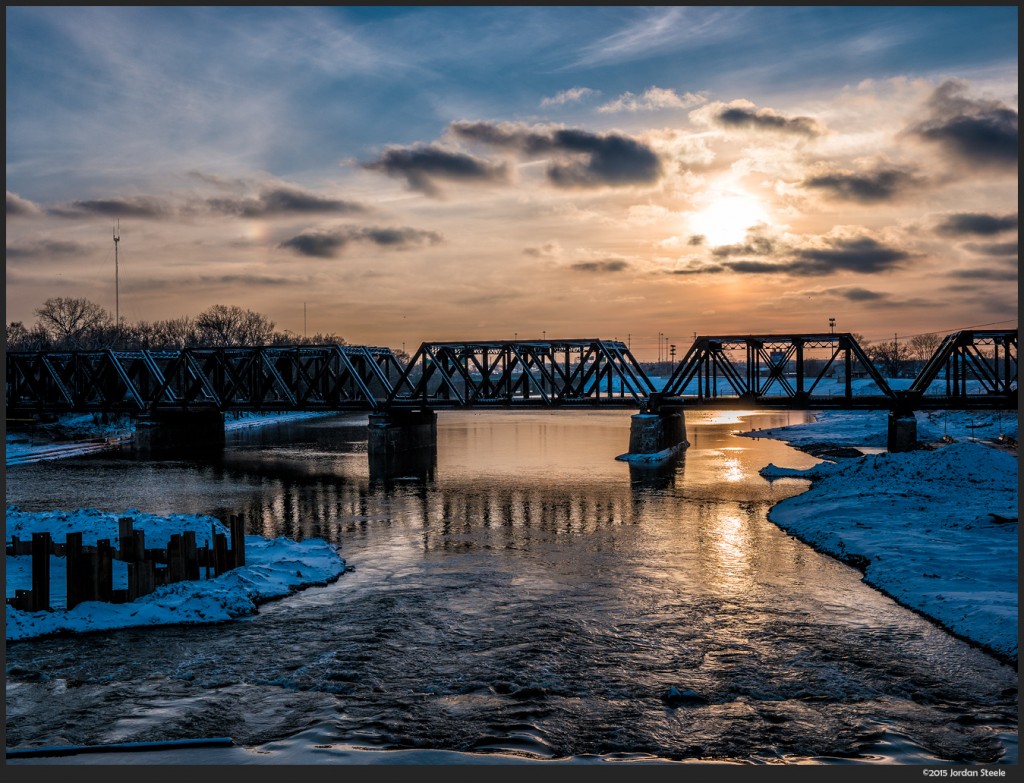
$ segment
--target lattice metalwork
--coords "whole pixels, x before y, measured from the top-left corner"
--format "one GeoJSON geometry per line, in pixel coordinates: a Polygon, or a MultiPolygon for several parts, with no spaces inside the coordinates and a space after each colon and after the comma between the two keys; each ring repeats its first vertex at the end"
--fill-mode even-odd
{"type": "Polygon", "coordinates": [[[404,369],[390,349],[347,345],[189,348],[173,352],[160,350],[6,353],[6,404],[8,413],[62,412],[69,411],[148,412],[163,408],[212,407],[221,410],[376,410],[392,391],[404,369]]]}
{"type": "Polygon", "coordinates": [[[691,404],[738,404],[762,407],[890,407],[896,395],[850,333],[831,334],[715,336],[698,337],[675,369],[654,402],[661,405],[667,400],[685,401],[691,404]]]}
{"type": "Polygon", "coordinates": [[[1017,330],[963,330],[947,336],[921,370],[906,393],[914,405],[934,407],[941,404],[956,407],[962,403],[969,403],[974,407],[1017,408],[1017,330]]]}
{"type": "Polygon", "coordinates": [[[592,339],[568,340],[423,343],[416,352],[386,403],[388,407],[480,407],[579,406],[644,407],[655,388],[623,342],[592,339]]]}

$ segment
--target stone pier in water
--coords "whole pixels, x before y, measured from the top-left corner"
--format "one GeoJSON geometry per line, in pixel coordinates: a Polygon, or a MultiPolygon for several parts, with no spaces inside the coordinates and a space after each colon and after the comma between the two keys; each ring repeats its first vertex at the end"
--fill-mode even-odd
{"type": "Polygon", "coordinates": [[[686,435],[685,415],[682,407],[661,407],[657,412],[645,412],[636,414],[631,417],[629,452],[617,458],[626,461],[651,462],[669,458],[689,445],[686,435]]]}

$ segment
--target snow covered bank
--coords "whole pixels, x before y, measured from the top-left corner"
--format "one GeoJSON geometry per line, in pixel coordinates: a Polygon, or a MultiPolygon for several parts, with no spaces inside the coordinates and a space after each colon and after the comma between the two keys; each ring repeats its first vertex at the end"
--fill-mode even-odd
{"type": "MultiPolygon", "coordinates": [[[[97,413],[63,415],[55,423],[38,425],[32,429],[7,434],[5,440],[5,462],[7,466],[78,456],[91,453],[114,450],[131,445],[134,439],[135,423],[129,416],[113,416],[105,424],[97,413]]],[[[259,413],[253,412],[230,413],[225,416],[225,432],[299,420],[334,415],[334,412],[319,412],[300,411],[259,413]]]]}
{"type": "MultiPolygon", "coordinates": [[[[800,477],[813,481],[807,492],[776,504],[768,514],[771,521],[810,545],[864,570],[864,581],[1004,660],[1016,662],[1018,651],[1018,462],[1015,455],[976,442],[962,441],[931,450],[872,454],[836,463],[821,463],[805,471],[768,466],[760,472],[765,478],[800,477]]],[[[786,428],[784,439],[794,444],[801,441],[862,442],[842,439],[844,414],[829,414],[813,424],[786,428]],[[840,426],[830,433],[828,423],[837,419],[840,426]],[[795,434],[805,426],[810,432],[795,434]]]]}
{"type": "MultiPolygon", "coordinates": [[[[26,612],[6,606],[6,640],[12,641],[61,632],[81,632],[147,625],[214,623],[256,613],[260,603],[279,598],[306,587],[325,584],[338,578],[347,568],[334,546],[319,538],[296,542],[285,538],[267,539],[257,536],[246,536],[246,565],[224,573],[216,578],[179,582],[159,587],[152,593],[130,603],[114,604],[93,601],[83,602],[70,611],[64,611],[65,558],[50,556],[52,612],[26,612]]],[[[93,545],[102,538],[117,540],[119,516],[133,517],[135,529],[145,531],[147,547],[165,548],[172,534],[193,530],[200,541],[214,533],[227,533],[225,526],[214,517],[197,515],[154,516],[131,509],[116,514],[87,508],[74,511],[26,512],[9,505],[6,510],[5,536],[30,540],[32,532],[49,532],[56,542],[62,542],[68,532],[83,532],[83,545],[93,545]]],[[[6,597],[13,597],[15,589],[27,589],[31,584],[31,556],[6,556],[6,597]]],[[[127,565],[115,560],[114,589],[127,587],[127,565]]]]}

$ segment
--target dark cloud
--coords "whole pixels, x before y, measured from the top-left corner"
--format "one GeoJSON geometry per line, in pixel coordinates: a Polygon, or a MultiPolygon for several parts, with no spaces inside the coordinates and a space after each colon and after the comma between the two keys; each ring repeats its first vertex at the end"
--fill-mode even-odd
{"type": "Polygon", "coordinates": [[[1018,161],[1019,137],[1017,111],[998,101],[972,99],[965,96],[966,84],[957,80],[948,80],[937,88],[927,102],[928,118],[910,128],[910,132],[926,140],[937,143],[947,152],[970,164],[1003,167],[1016,166],[1018,161]]]}
{"type": "Polygon", "coordinates": [[[199,283],[205,285],[238,285],[274,287],[284,285],[294,285],[304,281],[299,281],[291,278],[280,276],[245,274],[227,274],[215,276],[202,276],[197,279],[199,283]]]}
{"type": "Polygon", "coordinates": [[[1012,242],[983,244],[975,243],[966,243],[963,247],[972,252],[981,255],[1000,257],[1007,256],[1017,256],[1019,247],[1018,242],[1014,241],[1012,242]]]}
{"type": "Polygon", "coordinates": [[[885,245],[868,236],[828,238],[824,245],[809,247],[791,247],[759,234],[750,234],[744,243],[714,247],[710,252],[724,270],[747,274],[778,274],[816,276],[843,271],[867,274],[883,272],[896,267],[912,257],[909,252],[885,245]],[[772,257],[778,260],[767,260],[744,258],[749,256],[772,257]]]}
{"type": "Polygon", "coordinates": [[[443,179],[475,183],[498,182],[507,180],[507,170],[504,164],[493,164],[485,160],[460,152],[448,150],[434,145],[418,145],[409,148],[395,147],[389,148],[376,160],[363,165],[364,169],[382,172],[389,176],[404,179],[410,188],[428,195],[439,196],[439,190],[433,180],[443,179]]]}
{"type": "Polygon", "coordinates": [[[1017,229],[1018,225],[1018,214],[996,215],[981,213],[960,213],[947,216],[935,229],[942,234],[956,236],[972,235],[987,236],[1017,229]]]}
{"type": "Polygon", "coordinates": [[[837,271],[848,271],[864,274],[870,274],[883,272],[895,267],[912,257],[909,252],[884,245],[871,237],[862,236],[846,238],[832,239],[829,247],[818,247],[797,249],[792,259],[786,264],[790,271],[803,274],[827,274],[837,271]]]}
{"type": "Polygon", "coordinates": [[[247,218],[270,217],[295,214],[352,213],[364,211],[364,207],[353,202],[326,198],[296,189],[284,188],[264,190],[256,199],[210,199],[206,202],[209,208],[217,212],[247,218]]]}
{"type": "Polygon", "coordinates": [[[862,302],[877,301],[887,299],[890,295],[862,288],[854,287],[850,288],[836,289],[831,289],[830,292],[848,300],[858,302],[862,302]]]}
{"type": "Polygon", "coordinates": [[[513,151],[527,157],[550,155],[568,156],[564,159],[550,162],[546,171],[549,182],[560,187],[587,187],[636,185],[656,182],[662,174],[661,160],[651,148],[631,137],[615,132],[600,134],[578,129],[564,128],[535,128],[509,123],[474,122],[456,122],[448,126],[451,132],[462,139],[513,151]]]}
{"type": "Polygon", "coordinates": [[[954,270],[949,273],[949,276],[958,279],[971,279],[1005,281],[1012,281],[1016,282],[1018,279],[1018,270],[1015,268],[971,268],[954,270]]]}
{"type": "Polygon", "coordinates": [[[55,256],[81,255],[89,251],[87,246],[79,243],[73,242],[50,240],[43,240],[38,242],[7,246],[5,252],[7,259],[12,260],[29,259],[36,260],[45,259],[55,256]]]}
{"type": "Polygon", "coordinates": [[[66,206],[49,209],[51,215],[64,218],[78,218],[94,215],[106,216],[112,218],[133,217],[138,218],[161,219],[172,215],[172,211],[162,200],[141,196],[129,198],[75,201],[66,206]]]}
{"type": "Polygon", "coordinates": [[[723,245],[712,248],[711,253],[715,258],[725,258],[734,256],[771,255],[776,252],[776,245],[771,238],[758,234],[751,233],[745,242],[731,245],[723,245]]]}
{"type": "Polygon", "coordinates": [[[825,172],[805,179],[802,183],[804,187],[823,190],[833,197],[865,203],[874,203],[892,200],[910,188],[922,184],[923,180],[910,170],[892,167],[861,173],[838,171],[825,172]]]}
{"type": "Polygon", "coordinates": [[[730,128],[744,128],[782,132],[813,137],[823,134],[822,126],[813,118],[800,116],[794,117],[787,117],[769,109],[756,109],[749,106],[726,106],[716,112],[712,118],[717,124],[730,128]]]}
{"type": "Polygon", "coordinates": [[[37,216],[41,214],[42,210],[33,202],[9,191],[6,191],[6,211],[5,213],[7,217],[24,217],[37,216]]]}
{"type": "Polygon", "coordinates": [[[402,249],[409,247],[438,244],[442,241],[442,236],[435,232],[409,228],[346,227],[342,229],[305,232],[281,243],[280,247],[290,249],[307,256],[323,258],[336,258],[346,246],[354,242],[364,242],[387,248],[402,249]]]}
{"type": "Polygon", "coordinates": [[[619,272],[629,268],[629,264],[625,260],[619,259],[605,259],[607,260],[579,262],[572,264],[570,268],[577,271],[586,272],[608,273],[609,272],[619,272]]]}
{"type": "Polygon", "coordinates": [[[675,275],[688,275],[711,274],[715,274],[727,271],[726,267],[716,264],[697,264],[675,269],[671,273],[675,275]]]}
{"type": "Polygon", "coordinates": [[[706,241],[706,237],[700,234],[690,235],[687,244],[691,246],[698,246],[703,245],[706,241]]]}

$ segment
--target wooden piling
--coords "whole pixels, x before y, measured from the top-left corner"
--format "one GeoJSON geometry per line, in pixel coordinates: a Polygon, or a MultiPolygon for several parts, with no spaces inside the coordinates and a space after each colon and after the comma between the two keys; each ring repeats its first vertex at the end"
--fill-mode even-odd
{"type": "Polygon", "coordinates": [[[195,535],[195,531],[187,531],[182,534],[181,547],[181,553],[184,576],[187,580],[199,580],[199,567],[195,535]]]}
{"type": "Polygon", "coordinates": [[[135,556],[133,518],[129,517],[122,517],[118,519],[119,537],[118,539],[119,543],[118,558],[125,562],[134,562],[135,556]]]}
{"type": "Polygon", "coordinates": [[[227,539],[224,533],[218,533],[215,535],[214,558],[214,575],[219,576],[230,568],[228,561],[228,554],[227,539]]]}
{"type": "Polygon", "coordinates": [[[51,537],[48,532],[32,533],[31,611],[48,611],[50,607],[50,559],[52,547],[51,537]]]}
{"type": "Polygon", "coordinates": [[[66,564],[66,609],[71,610],[83,600],[82,593],[83,574],[82,553],[82,532],[69,532],[66,536],[65,550],[66,564]]]}
{"type": "Polygon", "coordinates": [[[102,539],[97,542],[96,561],[96,589],[95,600],[107,602],[112,601],[113,587],[113,559],[114,551],[109,539],[102,539]]]}
{"type": "Polygon", "coordinates": [[[181,549],[181,534],[172,534],[167,547],[167,559],[168,581],[172,583],[183,581],[184,577],[184,570],[182,566],[181,549]]]}
{"type": "Polygon", "coordinates": [[[229,528],[231,536],[231,567],[240,567],[245,565],[245,529],[244,520],[237,516],[233,515],[229,517],[229,528]]]}

